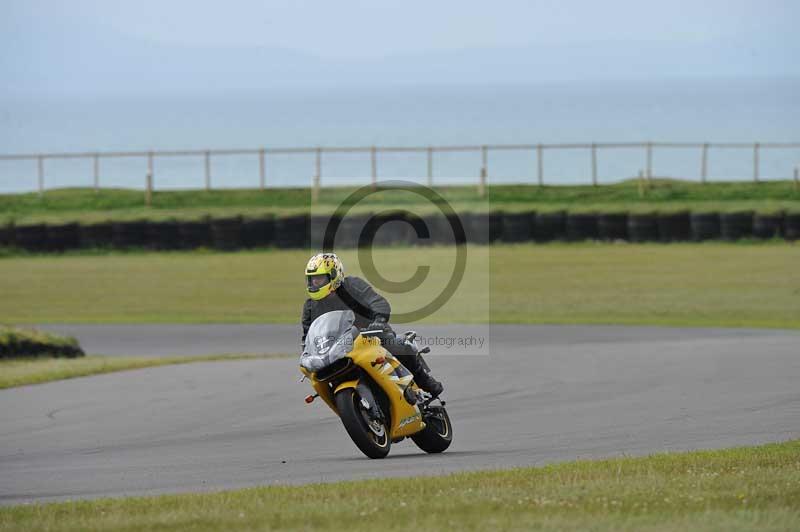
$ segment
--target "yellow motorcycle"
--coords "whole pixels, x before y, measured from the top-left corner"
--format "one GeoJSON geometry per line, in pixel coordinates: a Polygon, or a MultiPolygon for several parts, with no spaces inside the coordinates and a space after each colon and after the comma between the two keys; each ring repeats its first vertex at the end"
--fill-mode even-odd
{"type": "Polygon", "coordinates": [[[382,346],[379,337],[384,331],[360,331],[354,324],[355,316],[351,310],[329,312],[317,318],[311,325],[307,334],[305,348],[300,360],[300,370],[310,381],[315,393],[306,397],[307,404],[319,396],[340,417],[348,434],[359,449],[370,458],[383,458],[388,455],[392,444],[409,437],[422,450],[429,453],[440,453],[447,449],[452,441],[452,427],[443,401],[422,390],[414,383],[412,374],[382,346]]]}

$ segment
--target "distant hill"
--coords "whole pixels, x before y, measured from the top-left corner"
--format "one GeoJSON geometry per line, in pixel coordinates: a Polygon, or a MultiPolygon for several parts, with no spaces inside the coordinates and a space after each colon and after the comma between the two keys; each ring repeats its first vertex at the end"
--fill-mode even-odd
{"type": "Polygon", "coordinates": [[[546,81],[718,77],[800,77],[800,61],[796,61],[796,51],[768,34],[757,40],[744,38],[708,43],[614,42],[508,48],[484,48],[422,54],[395,55],[378,60],[342,61],[324,60],[311,54],[288,49],[249,47],[192,47],[151,42],[97,27],[89,32],[64,26],[38,27],[34,33],[47,38],[31,39],[31,28],[10,26],[2,40],[10,44],[0,49],[0,66],[3,72],[0,89],[9,92],[133,92],[173,90],[256,89],[295,86],[331,86],[354,85],[530,83],[546,81]]]}

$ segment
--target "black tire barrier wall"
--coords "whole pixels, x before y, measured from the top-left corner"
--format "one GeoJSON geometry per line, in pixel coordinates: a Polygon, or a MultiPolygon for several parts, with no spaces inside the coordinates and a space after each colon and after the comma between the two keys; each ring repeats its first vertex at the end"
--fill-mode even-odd
{"type": "Polygon", "coordinates": [[[495,242],[500,240],[502,236],[503,230],[504,217],[504,213],[500,211],[493,211],[489,213],[489,238],[490,242],[495,242]]]}
{"type": "Polygon", "coordinates": [[[8,225],[0,225],[0,247],[12,247],[13,243],[13,238],[14,232],[13,228],[10,224],[8,225]]]}
{"type": "MultiPolygon", "coordinates": [[[[344,217],[339,226],[336,236],[336,247],[351,248],[355,248],[359,246],[361,235],[367,229],[367,225],[374,216],[370,213],[362,213],[358,214],[351,214],[344,217]]],[[[378,225],[372,225],[368,231],[372,232],[372,227],[378,228],[378,225]]],[[[365,243],[373,241],[374,239],[364,241],[365,243]]],[[[375,234],[376,237],[380,229],[375,234]]],[[[377,220],[372,223],[377,223],[377,220]]]]}
{"type": "Polygon", "coordinates": [[[61,252],[72,249],[78,248],[80,244],[80,235],[78,223],[47,225],[47,245],[49,250],[54,251],[61,252]]]}
{"type": "Polygon", "coordinates": [[[566,234],[568,240],[573,241],[595,240],[599,238],[598,215],[593,213],[568,213],[566,217],[566,234]]]}
{"type": "Polygon", "coordinates": [[[523,242],[533,240],[536,216],[536,212],[524,212],[522,213],[507,213],[503,216],[502,233],[501,241],[505,242],[523,242]]]}
{"type": "Polygon", "coordinates": [[[535,221],[534,230],[535,241],[544,242],[556,240],[564,240],[566,237],[566,215],[565,211],[554,211],[556,212],[537,213],[535,221]]]}
{"type": "Polygon", "coordinates": [[[413,219],[406,213],[398,211],[396,212],[388,212],[372,215],[367,220],[362,230],[363,236],[359,235],[359,240],[363,239],[364,243],[371,241],[377,246],[389,246],[406,245],[410,243],[412,239],[417,237],[413,232],[412,227],[413,219]]]}
{"type": "Polygon", "coordinates": [[[783,233],[783,217],[776,214],[755,214],[753,221],[753,237],[761,239],[769,239],[781,236],[783,233]]]}
{"type": "MultiPolygon", "coordinates": [[[[416,234],[421,234],[414,231],[411,234],[411,243],[415,242],[420,245],[455,245],[456,240],[454,231],[450,224],[451,220],[442,214],[438,213],[433,215],[423,216],[422,221],[429,236],[428,238],[418,238],[416,234]]],[[[416,226],[412,222],[412,227],[416,226]]]]}
{"type": "MultiPolygon", "coordinates": [[[[340,224],[335,244],[337,248],[355,248],[364,232],[375,231],[373,243],[380,246],[411,245],[489,244],[496,241],[511,242],[570,240],[628,240],[634,242],[657,241],[668,242],[679,241],[753,238],[766,239],[781,237],[791,240],[800,240],[800,213],[777,214],[729,213],[607,214],[565,213],[560,211],[545,213],[463,213],[456,216],[465,233],[457,240],[452,228],[456,221],[439,214],[421,218],[401,213],[361,214],[347,218],[340,224]],[[430,237],[417,239],[417,231],[430,237]]],[[[73,223],[53,225],[40,224],[17,226],[12,224],[0,226],[0,247],[18,248],[35,252],[60,252],[77,248],[111,248],[122,249],[141,248],[164,250],[209,247],[225,250],[274,246],[281,248],[321,248],[323,233],[331,218],[300,215],[276,219],[271,216],[244,220],[240,217],[198,221],[110,222],[82,225],[73,223]]]]}
{"type": "Polygon", "coordinates": [[[113,244],[113,228],[111,222],[107,222],[79,226],[79,231],[80,243],[81,247],[90,249],[95,248],[110,248],[113,244]]]}
{"type": "Polygon", "coordinates": [[[786,215],[784,219],[784,235],[786,239],[794,241],[795,240],[800,240],[800,213],[791,213],[786,215]]]}
{"type": "Polygon", "coordinates": [[[753,212],[736,212],[734,213],[724,213],[720,216],[721,234],[724,240],[732,241],[752,237],[753,227],[753,212]]]}
{"type": "Polygon", "coordinates": [[[630,214],[627,221],[628,239],[632,242],[638,242],[659,241],[658,215],[650,213],[644,213],[642,214],[630,214]]]}
{"type": "Polygon", "coordinates": [[[692,213],[690,217],[691,223],[691,229],[692,239],[696,241],[715,240],[721,238],[720,216],[716,213],[692,213]]]}
{"type": "Polygon", "coordinates": [[[269,246],[273,244],[274,232],[274,217],[270,215],[257,218],[244,220],[242,226],[242,235],[243,245],[247,248],[256,248],[269,246]]]}
{"type": "Polygon", "coordinates": [[[609,241],[624,240],[628,239],[628,213],[609,213],[598,215],[598,231],[600,239],[609,241]]]}
{"type": "Polygon", "coordinates": [[[485,245],[491,243],[490,232],[490,213],[472,213],[465,221],[465,225],[466,239],[468,243],[485,245]]]}
{"type": "Polygon", "coordinates": [[[15,228],[15,245],[20,248],[30,251],[47,251],[47,232],[46,225],[42,224],[34,224],[36,225],[19,226],[15,228]]]}
{"type": "Polygon", "coordinates": [[[305,248],[309,247],[310,227],[310,215],[297,215],[284,218],[275,219],[275,231],[274,242],[277,247],[282,248],[305,248]]]}
{"type": "Polygon", "coordinates": [[[122,222],[116,222],[112,224],[113,232],[113,244],[115,248],[123,249],[130,248],[144,248],[147,242],[147,228],[148,222],[143,220],[138,221],[122,222]]]}
{"type": "Polygon", "coordinates": [[[689,212],[678,212],[676,213],[667,213],[659,214],[657,219],[659,236],[659,240],[662,242],[687,241],[691,239],[691,218],[689,212]]]}
{"type": "Polygon", "coordinates": [[[208,219],[196,221],[184,221],[178,222],[178,230],[180,241],[180,249],[189,249],[206,248],[211,246],[212,242],[210,224],[208,219]]]}
{"type": "Polygon", "coordinates": [[[226,218],[212,219],[210,224],[213,244],[214,248],[221,250],[233,250],[242,248],[242,217],[234,217],[232,218],[226,218]]]}
{"type": "Polygon", "coordinates": [[[178,222],[174,220],[169,220],[165,221],[151,222],[147,225],[146,231],[147,237],[147,247],[156,250],[172,250],[179,249],[181,245],[181,241],[178,226],[178,222]]]}

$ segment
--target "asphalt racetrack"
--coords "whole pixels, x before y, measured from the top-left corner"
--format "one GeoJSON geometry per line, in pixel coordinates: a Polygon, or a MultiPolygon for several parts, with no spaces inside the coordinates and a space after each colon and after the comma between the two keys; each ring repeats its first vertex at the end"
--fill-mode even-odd
{"type": "MultiPolygon", "coordinates": [[[[536,465],[565,460],[764,443],[800,437],[800,331],[579,326],[437,326],[419,330],[434,337],[478,337],[490,333],[485,345],[441,347],[429,360],[434,372],[446,384],[445,396],[454,427],[454,445],[443,455],[425,455],[408,440],[395,445],[386,460],[368,460],[355,448],[337,419],[320,400],[308,406],[302,399],[311,388],[298,382],[297,358],[246,360],[169,366],[88,377],[0,391],[0,504],[53,500],[214,490],[272,484],[323,482],[360,478],[439,474],[464,470],[536,465]]],[[[206,352],[285,352],[297,345],[296,326],[145,326],[44,327],[75,333],[89,351],[110,354],[172,354],[206,352]]]]}

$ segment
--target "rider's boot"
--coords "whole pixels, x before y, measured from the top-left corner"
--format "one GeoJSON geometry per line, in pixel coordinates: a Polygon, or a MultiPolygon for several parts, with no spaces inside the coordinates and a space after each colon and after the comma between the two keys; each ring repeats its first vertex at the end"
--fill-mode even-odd
{"type": "Polygon", "coordinates": [[[430,373],[423,369],[419,371],[417,372],[412,371],[414,379],[417,385],[425,391],[431,394],[434,398],[440,396],[444,388],[442,383],[434,378],[430,373]]]}
{"type": "Polygon", "coordinates": [[[386,344],[387,349],[412,373],[415,382],[420,388],[429,393],[434,397],[438,397],[443,391],[443,385],[430,374],[430,370],[427,364],[422,357],[421,354],[429,352],[430,348],[426,346],[420,350],[414,340],[417,334],[411,331],[403,336],[402,340],[398,341],[391,341],[386,344]]]}

